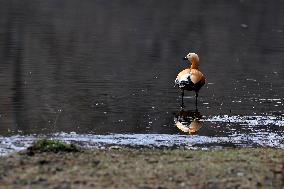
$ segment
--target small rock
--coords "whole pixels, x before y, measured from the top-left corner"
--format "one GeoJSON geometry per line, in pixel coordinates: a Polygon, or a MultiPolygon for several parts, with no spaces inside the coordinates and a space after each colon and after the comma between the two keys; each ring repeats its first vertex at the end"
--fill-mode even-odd
{"type": "Polygon", "coordinates": [[[38,164],[42,165],[50,163],[49,162],[49,161],[42,159],[44,160],[40,160],[39,159],[38,164]]]}
{"type": "Polygon", "coordinates": [[[239,172],[238,171],[237,176],[240,177],[244,176],[244,173],[243,172],[239,172]]]}
{"type": "Polygon", "coordinates": [[[248,25],[246,24],[241,24],[241,27],[244,28],[248,28],[248,25]]]}
{"type": "Polygon", "coordinates": [[[109,149],[122,149],[122,147],[118,146],[110,146],[109,149]]]}
{"type": "Polygon", "coordinates": [[[100,162],[100,160],[95,160],[91,163],[95,166],[97,166],[100,162]]]}
{"type": "Polygon", "coordinates": [[[77,184],[81,184],[86,185],[87,182],[84,180],[76,180],[72,183],[77,184]]]}

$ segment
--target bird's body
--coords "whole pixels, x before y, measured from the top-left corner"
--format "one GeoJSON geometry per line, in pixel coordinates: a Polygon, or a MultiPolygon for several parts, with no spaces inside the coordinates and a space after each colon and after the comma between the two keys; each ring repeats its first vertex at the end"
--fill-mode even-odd
{"type": "Polygon", "coordinates": [[[176,79],[175,84],[179,86],[180,89],[191,91],[195,91],[198,92],[205,83],[205,78],[203,74],[197,69],[186,69],[182,71],[181,71],[178,75],[176,79]]]}
{"type": "Polygon", "coordinates": [[[182,108],[183,106],[183,102],[184,90],[191,91],[195,91],[196,95],[196,109],[197,107],[197,101],[198,93],[201,88],[205,83],[205,77],[199,69],[199,58],[197,54],[193,53],[189,53],[184,59],[189,60],[191,63],[191,67],[186,69],[185,69],[178,74],[176,79],[175,81],[175,85],[179,87],[181,89],[182,93],[182,108]]]}

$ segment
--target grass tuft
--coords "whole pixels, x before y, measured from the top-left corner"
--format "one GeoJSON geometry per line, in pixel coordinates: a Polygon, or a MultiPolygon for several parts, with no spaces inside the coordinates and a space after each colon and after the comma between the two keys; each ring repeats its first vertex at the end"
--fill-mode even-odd
{"type": "Polygon", "coordinates": [[[34,143],[34,145],[28,148],[28,154],[32,155],[36,152],[52,152],[56,153],[61,152],[77,152],[79,151],[78,147],[73,144],[69,144],[65,142],[57,140],[43,139],[41,139],[34,143]]]}

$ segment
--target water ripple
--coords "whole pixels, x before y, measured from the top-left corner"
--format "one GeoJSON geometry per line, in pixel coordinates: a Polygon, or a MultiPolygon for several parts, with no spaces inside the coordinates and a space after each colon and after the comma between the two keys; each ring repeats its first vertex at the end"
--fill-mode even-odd
{"type": "Polygon", "coordinates": [[[204,119],[205,122],[226,122],[233,123],[246,124],[252,126],[264,126],[271,125],[280,126],[284,126],[284,117],[268,116],[235,116],[221,115],[223,116],[217,115],[219,116],[214,116],[204,119]]]}

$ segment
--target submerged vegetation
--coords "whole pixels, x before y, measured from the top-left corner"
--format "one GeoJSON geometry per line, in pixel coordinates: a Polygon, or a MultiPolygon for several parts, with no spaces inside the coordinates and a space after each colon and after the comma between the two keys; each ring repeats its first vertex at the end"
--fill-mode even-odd
{"type": "Polygon", "coordinates": [[[79,151],[78,147],[73,144],[69,144],[65,142],[57,140],[43,139],[39,139],[41,140],[36,141],[33,146],[32,146],[27,149],[27,153],[30,155],[32,155],[36,152],[56,152],[54,153],[61,152],[77,152],[79,151]]]}

